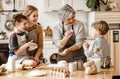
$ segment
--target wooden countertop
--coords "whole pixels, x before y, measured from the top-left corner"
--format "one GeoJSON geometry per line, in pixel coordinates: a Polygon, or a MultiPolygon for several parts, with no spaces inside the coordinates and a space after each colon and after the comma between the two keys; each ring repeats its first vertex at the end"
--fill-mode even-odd
{"type": "MultiPolygon", "coordinates": [[[[50,74],[49,73],[50,70],[49,69],[44,67],[44,64],[43,66],[39,66],[33,69],[25,70],[17,70],[13,73],[6,73],[0,74],[0,79],[64,79],[62,78],[57,76],[54,76],[50,74]],[[34,70],[37,69],[45,71],[45,72],[48,74],[40,77],[33,77],[27,76],[27,73],[33,70],[34,70]]],[[[95,75],[86,75],[84,72],[84,70],[80,71],[78,71],[72,72],[72,76],[63,78],[65,79],[112,79],[112,76],[115,75],[114,70],[115,69],[111,68],[109,69],[101,69],[101,72],[95,75]]]]}

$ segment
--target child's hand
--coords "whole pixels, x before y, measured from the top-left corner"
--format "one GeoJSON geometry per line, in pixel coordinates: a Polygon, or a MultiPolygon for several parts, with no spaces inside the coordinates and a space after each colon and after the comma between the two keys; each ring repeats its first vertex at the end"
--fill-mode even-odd
{"type": "Polygon", "coordinates": [[[28,51],[32,51],[36,49],[37,47],[38,49],[38,45],[35,43],[33,43],[33,39],[32,41],[28,42],[28,51]]]}
{"type": "Polygon", "coordinates": [[[98,48],[94,48],[93,52],[99,52],[100,49],[98,48]]]}
{"type": "Polygon", "coordinates": [[[87,41],[84,41],[83,46],[84,49],[89,48],[90,45],[89,44],[87,41]]]}

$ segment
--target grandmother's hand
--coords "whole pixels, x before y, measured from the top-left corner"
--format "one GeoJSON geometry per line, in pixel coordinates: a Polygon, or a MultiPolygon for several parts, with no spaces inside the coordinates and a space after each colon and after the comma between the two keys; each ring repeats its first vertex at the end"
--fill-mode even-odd
{"type": "Polygon", "coordinates": [[[61,53],[58,54],[62,56],[68,55],[66,54],[70,52],[68,51],[70,50],[66,49],[61,53]]]}
{"type": "Polygon", "coordinates": [[[73,35],[73,31],[71,30],[69,30],[65,32],[65,37],[69,38],[73,35]]]}

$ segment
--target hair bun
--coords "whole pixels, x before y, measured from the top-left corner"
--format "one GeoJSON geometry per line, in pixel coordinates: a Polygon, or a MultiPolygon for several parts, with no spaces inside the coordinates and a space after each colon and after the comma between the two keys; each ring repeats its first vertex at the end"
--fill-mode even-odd
{"type": "Polygon", "coordinates": [[[15,19],[22,15],[22,13],[18,13],[13,15],[13,19],[15,19]]]}
{"type": "Polygon", "coordinates": [[[23,13],[16,13],[18,14],[14,14],[13,17],[13,22],[15,26],[15,22],[21,22],[21,18],[22,19],[28,20],[26,19],[28,18],[23,15],[21,14],[23,13]]]}

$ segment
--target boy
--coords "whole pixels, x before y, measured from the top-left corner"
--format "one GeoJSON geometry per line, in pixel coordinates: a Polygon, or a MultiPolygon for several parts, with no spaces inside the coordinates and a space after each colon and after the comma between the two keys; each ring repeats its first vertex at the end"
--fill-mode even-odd
{"type": "Polygon", "coordinates": [[[99,22],[95,22],[92,24],[92,28],[93,32],[92,30],[93,34],[92,32],[93,36],[94,40],[95,39],[91,44],[90,46],[86,41],[85,41],[83,45],[84,51],[85,54],[88,60],[95,58],[99,58],[102,59],[108,56],[110,56],[110,51],[108,43],[103,36],[108,32],[109,28],[108,24],[104,21],[97,21],[99,22]]]}

